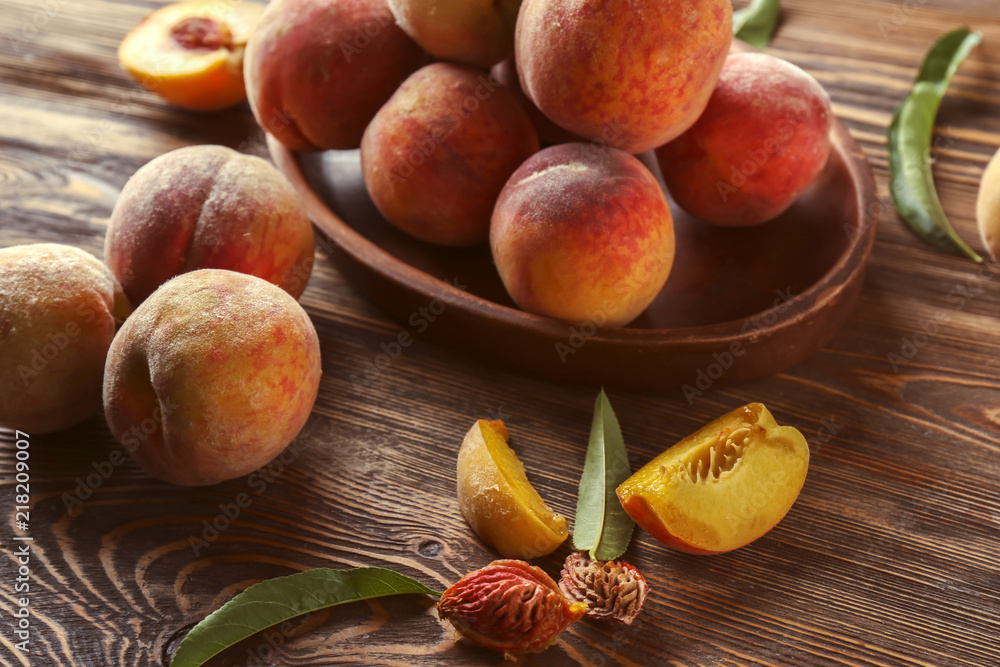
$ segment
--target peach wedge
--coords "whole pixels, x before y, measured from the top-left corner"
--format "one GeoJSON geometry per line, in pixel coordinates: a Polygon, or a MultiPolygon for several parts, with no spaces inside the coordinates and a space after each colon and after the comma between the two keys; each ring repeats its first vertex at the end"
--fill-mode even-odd
{"type": "Polygon", "coordinates": [[[507,558],[527,559],[550,554],[568,537],[567,520],[551,510],[527,480],[523,466],[507,443],[509,436],[503,421],[478,420],[465,436],[458,455],[458,501],[463,516],[480,538],[507,558]]]}
{"type": "Polygon", "coordinates": [[[662,453],[618,487],[617,494],[626,512],[647,532],[666,545],[685,552],[703,554],[723,553],[745,545],[764,535],[783,518],[795,501],[805,481],[809,459],[809,448],[802,434],[793,427],[778,426],[769,411],[761,403],[753,403],[737,409],[715,420],[662,453]]]}
{"type": "Polygon", "coordinates": [[[174,105],[195,111],[214,111],[237,104],[246,98],[243,73],[243,56],[245,45],[263,10],[263,6],[247,2],[221,2],[217,0],[190,0],[186,2],[168,5],[150,14],[127,35],[120,45],[118,55],[121,64],[137,82],[174,105]]]}

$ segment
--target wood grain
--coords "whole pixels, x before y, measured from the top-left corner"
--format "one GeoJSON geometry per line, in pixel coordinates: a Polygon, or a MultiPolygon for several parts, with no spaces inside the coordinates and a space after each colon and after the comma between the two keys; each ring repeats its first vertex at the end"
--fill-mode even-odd
{"type": "MultiPolygon", "coordinates": [[[[783,522],[760,541],[731,554],[704,558],[675,554],[638,531],[627,557],[648,576],[654,592],[643,618],[627,630],[586,622],[574,625],[556,647],[522,665],[1000,665],[1000,353],[996,322],[1000,306],[1000,272],[923,245],[886,207],[860,301],[844,329],[818,355],[780,375],[733,387],[712,389],[691,404],[679,393],[611,393],[635,468],[712,418],[748,401],[763,401],[780,421],[802,429],[812,448],[812,467],[801,497],[783,522]]],[[[321,335],[324,373],[317,407],[281,471],[200,489],[177,488],[152,480],[127,458],[98,418],[62,434],[31,437],[31,652],[15,651],[14,443],[10,433],[0,431],[0,545],[0,662],[6,665],[162,665],[191,626],[240,590],[262,579],[318,566],[378,565],[398,569],[432,586],[444,586],[496,557],[464,525],[455,502],[454,460],[462,435],[476,417],[504,418],[531,480],[557,510],[572,517],[596,387],[548,383],[434,346],[415,334],[416,343],[382,370],[375,358],[401,329],[347,288],[323,250],[303,302],[321,335]],[[253,501],[214,538],[207,528],[242,491],[253,501]],[[196,555],[191,537],[209,542],[196,555]]],[[[262,155],[262,137],[246,107],[211,115],[180,112],[135,86],[116,64],[117,43],[158,2],[0,0],[0,247],[35,241],[65,241],[100,256],[107,217],[123,184],[140,165],[167,150],[194,143],[218,143],[262,155]]],[[[979,251],[973,208],[980,173],[1000,141],[1000,12],[994,0],[785,0],[782,23],[770,51],[806,68],[822,82],[877,173],[882,200],[887,204],[885,129],[930,43],[947,29],[966,24],[984,32],[984,40],[957,75],[941,110],[934,170],[942,202],[962,235],[979,251]]],[[[501,665],[504,659],[458,641],[437,619],[427,599],[401,597],[312,615],[287,634],[259,636],[229,651],[217,664],[501,665]]],[[[539,563],[555,574],[568,547],[539,563]]]]}

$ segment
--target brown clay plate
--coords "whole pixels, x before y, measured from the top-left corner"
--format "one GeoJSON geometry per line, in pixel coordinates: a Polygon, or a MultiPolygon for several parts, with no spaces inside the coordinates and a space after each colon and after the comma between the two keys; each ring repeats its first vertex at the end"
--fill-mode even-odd
{"type": "MultiPolygon", "coordinates": [[[[676,261],[665,288],[642,316],[625,328],[600,328],[591,323],[573,325],[518,310],[507,295],[494,267],[488,245],[465,249],[440,248],[412,239],[385,222],[368,197],[362,181],[358,151],[292,152],[268,136],[271,157],[299,192],[316,227],[332,241],[331,260],[356,289],[421,339],[433,340],[473,354],[489,362],[551,379],[635,389],[667,389],[744,381],[781,371],[810,356],[828,342],[843,324],[858,297],[874,237],[878,207],[873,176],[862,152],[840,121],[834,122],[830,160],[817,182],[781,217],[764,225],[740,229],[717,229],[691,218],[671,202],[676,232],[676,261]]],[[[650,154],[639,157],[660,177],[650,154]]]]}

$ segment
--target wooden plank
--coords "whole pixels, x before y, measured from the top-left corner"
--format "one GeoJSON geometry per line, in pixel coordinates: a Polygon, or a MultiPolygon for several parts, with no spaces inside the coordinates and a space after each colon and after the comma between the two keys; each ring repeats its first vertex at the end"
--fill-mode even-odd
{"type": "MultiPolygon", "coordinates": [[[[821,353],[784,373],[740,386],[714,388],[692,404],[676,392],[611,392],[635,468],[720,413],[749,401],[764,401],[780,421],[798,426],[811,442],[812,468],[799,501],[776,529],[750,547],[712,558],[676,554],[638,531],[627,557],[648,576],[654,592],[642,620],[625,630],[587,622],[574,625],[555,648],[522,661],[524,665],[1000,665],[1000,343],[995,334],[1000,301],[998,272],[923,245],[888,209],[885,128],[933,39],[949,28],[968,23],[986,36],[957,76],[941,111],[935,171],[942,200],[960,233],[979,250],[973,207],[980,173],[1000,141],[1000,13],[994,0],[785,0],[782,25],[770,51],[807,69],[823,83],[874,166],[885,207],[861,300],[847,325],[821,353]]],[[[17,604],[13,512],[0,536],[0,663],[15,665],[160,665],[194,623],[255,581],[312,567],[386,566],[441,588],[496,557],[465,526],[455,502],[455,456],[463,434],[477,417],[504,418],[532,482],[555,509],[572,517],[596,387],[556,385],[447,351],[422,337],[384,369],[375,357],[403,329],[353,293],[322,252],[303,302],[321,334],[324,376],[317,407],[281,470],[193,490],[152,481],[127,457],[99,419],[53,436],[32,435],[31,658],[15,650],[12,617],[17,604]],[[233,520],[220,513],[242,491],[253,501],[233,520]]],[[[124,34],[159,2],[0,0],[0,247],[35,241],[69,242],[100,256],[108,216],[122,185],[139,166],[165,151],[193,143],[217,143],[261,154],[262,136],[245,106],[215,115],[180,112],[135,85],[117,65],[114,51],[124,34]]],[[[468,646],[438,621],[430,602],[409,598],[377,601],[312,615],[291,632],[256,638],[230,651],[218,664],[501,665],[504,658],[468,646]]],[[[8,433],[0,431],[0,508],[13,508],[15,447],[8,433]]],[[[539,563],[556,574],[568,546],[539,563]]]]}

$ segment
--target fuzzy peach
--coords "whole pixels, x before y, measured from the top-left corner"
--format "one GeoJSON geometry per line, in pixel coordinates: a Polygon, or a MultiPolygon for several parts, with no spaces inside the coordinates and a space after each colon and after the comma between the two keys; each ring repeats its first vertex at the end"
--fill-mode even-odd
{"type": "Polygon", "coordinates": [[[105,240],[105,259],[134,305],[138,305],[163,283],[178,274],[201,268],[222,268],[255,275],[276,284],[297,298],[306,286],[313,264],[314,240],[310,221],[292,186],[274,166],[264,160],[220,146],[200,145],[174,150],[150,161],[136,172],[125,185],[112,212],[105,240]]]}
{"type": "Polygon", "coordinates": [[[262,128],[292,150],[339,149],[357,149],[365,127],[405,78],[425,62],[425,53],[395,22],[385,0],[272,0],[247,44],[244,66],[249,101],[254,115],[262,128]]]}
{"type": "Polygon", "coordinates": [[[424,67],[407,79],[371,122],[361,142],[361,161],[366,187],[379,211],[395,226],[423,241],[447,245],[468,245],[487,241],[493,205],[507,180],[521,163],[538,150],[538,141],[527,115],[507,88],[477,69],[445,63],[437,63],[424,67]]]}
{"type": "Polygon", "coordinates": [[[105,413],[111,431],[146,472],[162,480],[180,485],[207,485],[246,475],[279,455],[303,427],[316,399],[321,372],[319,343],[314,327],[302,307],[284,291],[259,278],[227,270],[205,269],[186,273],[166,283],[136,309],[115,338],[108,353],[103,390],[105,413]]]}
{"type": "Polygon", "coordinates": [[[631,153],[640,153],[668,142],[691,126],[706,106],[732,41],[732,8],[729,0],[525,0],[519,13],[515,37],[515,54],[523,90],[542,112],[560,126],[588,140],[600,140],[631,153]]]}
{"type": "Polygon", "coordinates": [[[828,95],[814,78],[791,63],[763,53],[737,53],[728,57],[717,86],[704,113],[687,132],[655,152],[667,186],[677,203],[695,217],[719,226],[742,226],[758,224],[775,218],[795,202],[824,169],[830,150],[831,105],[828,95]]]}
{"type": "Polygon", "coordinates": [[[128,34],[119,46],[118,57],[121,65],[140,84],[175,105],[192,110],[209,111],[226,108],[244,100],[246,96],[243,73],[243,55],[247,40],[263,10],[263,6],[248,2],[221,2],[217,0],[190,0],[160,8],[149,15],[128,34]]]}
{"type": "Polygon", "coordinates": [[[623,326],[639,315],[661,290],[671,270],[674,256],[674,234],[672,218],[665,196],[653,175],[634,157],[617,149],[578,143],[553,146],[534,155],[514,173],[499,196],[489,232],[493,258],[505,287],[515,302],[526,311],[574,322],[591,321],[598,325],[623,326]]]}
{"type": "Polygon", "coordinates": [[[33,244],[0,249],[0,424],[32,433],[53,432],[72,426],[101,412],[100,392],[106,355],[119,323],[128,315],[130,308],[120,286],[110,271],[96,258],[80,249],[60,244],[33,244]]]}
{"type": "Polygon", "coordinates": [[[535,130],[541,144],[548,145],[581,141],[580,137],[562,128],[542,113],[537,107],[524,93],[521,87],[519,75],[516,68],[516,61],[512,56],[495,65],[491,70],[491,76],[509,89],[524,109],[535,130]]]}
{"type": "Polygon", "coordinates": [[[501,60],[513,51],[513,39],[517,16],[522,0],[387,0],[398,24],[424,49],[437,58],[488,68],[501,60]]]}

